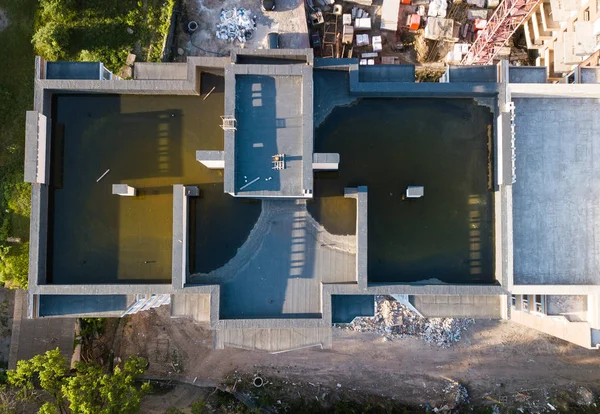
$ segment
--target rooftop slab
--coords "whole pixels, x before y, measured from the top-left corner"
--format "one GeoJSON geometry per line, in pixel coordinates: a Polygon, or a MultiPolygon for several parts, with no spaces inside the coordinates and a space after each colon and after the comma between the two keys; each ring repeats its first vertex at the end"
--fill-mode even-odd
{"type": "Polygon", "coordinates": [[[350,283],[356,281],[355,264],[355,236],[342,237],[329,235],[307,212],[305,204],[299,204],[291,200],[264,200],[261,217],[246,242],[227,266],[209,274],[192,276],[192,283],[220,284],[220,319],[284,318],[321,318],[322,283],[350,283]]]}
{"type": "Polygon", "coordinates": [[[302,78],[298,76],[275,77],[262,75],[238,75],[236,82],[236,117],[237,121],[236,142],[236,194],[241,195],[275,195],[290,196],[302,194],[302,110],[301,106],[302,86],[302,78]],[[272,157],[277,154],[283,154],[285,163],[282,170],[273,170],[272,157]]]}
{"type": "Polygon", "coordinates": [[[306,65],[234,65],[226,68],[225,118],[235,118],[235,128],[225,128],[225,161],[224,185],[225,191],[237,196],[252,197],[292,197],[299,198],[312,196],[312,185],[313,124],[312,115],[313,99],[312,68],[306,65]],[[284,161],[278,168],[274,168],[273,156],[283,156],[284,161]]]}
{"type": "Polygon", "coordinates": [[[600,168],[595,161],[600,158],[600,149],[598,131],[600,127],[600,99],[524,99],[518,98],[513,100],[515,104],[516,162],[516,182],[513,186],[514,285],[569,285],[600,284],[600,221],[600,168]]]}

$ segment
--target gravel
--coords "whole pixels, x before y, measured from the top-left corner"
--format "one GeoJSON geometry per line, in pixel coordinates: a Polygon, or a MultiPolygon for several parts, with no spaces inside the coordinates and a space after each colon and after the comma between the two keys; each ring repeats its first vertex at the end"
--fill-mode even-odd
{"type": "Polygon", "coordinates": [[[474,319],[436,318],[424,318],[412,311],[402,304],[389,296],[376,296],[376,312],[374,317],[363,317],[355,318],[353,322],[349,324],[337,325],[342,329],[361,332],[372,332],[380,334],[385,342],[386,341],[407,337],[420,337],[427,343],[447,348],[460,341],[462,336],[462,332],[474,323],[474,319]]]}

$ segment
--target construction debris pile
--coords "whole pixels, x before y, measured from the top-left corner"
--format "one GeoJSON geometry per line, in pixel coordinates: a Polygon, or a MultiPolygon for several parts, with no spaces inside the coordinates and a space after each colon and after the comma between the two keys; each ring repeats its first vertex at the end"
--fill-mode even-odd
{"type": "Polygon", "coordinates": [[[234,8],[232,9],[222,9],[220,15],[220,21],[217,25],[216,38],[223,40],[227,40],[231,42],[236,40],[244,44],[247,40],[251,39],[256,29],[256,17],[251,14],[250,10],[243,8],[234,8]]]}
{"type": "Polygon", "coordinates": [[[391,340],[399,338],[417,336],[422,338],[425,342],[447,348],[460,341],[462,334],[474,321],[473,319],[435,318],[429,319],[422,317],[391,297],[387,296],[376,296],[376,312],[374,317],[365,317],[355,318],[351,324],[339,325],[342,329],[363,332],[374,332],[383,336],[384,340],[391,340]]]}

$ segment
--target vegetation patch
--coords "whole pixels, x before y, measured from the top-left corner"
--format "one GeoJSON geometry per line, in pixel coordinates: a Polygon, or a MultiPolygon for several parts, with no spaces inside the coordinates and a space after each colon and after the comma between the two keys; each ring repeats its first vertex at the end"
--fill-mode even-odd
{"type": "Polygon", "coordinates": [[[0,390],[0,412],[32,412],[31,407],[38,407],[40,413],[96,413],[100,414],[121,413],[139,413],[140,399],[150,391],[150,384],[144,383],[140,386],[136,385],[135,377],[141,375],[147,367],[147,361],[142,358],[134,357],[127,359],[123,365],[107,371],[104,367],[93,362],[88,363],[76,362],[74,369],[70,369],[66,361],[57,348],[27,360],[18,361],[16,370],[7,371],[7,385],[0,390]],[[23,409],[28,404],[28,410],[23,409]]]}
{"type": "Polygon", "coordinates": [[[106,67],[114,72],[118,72],[125,64],[128,54],[132,52],[137,55],[137,59],[143,61],[160,61],[164,41],[169,28],[175,0],[40,0],[40,7],[36,20],[36,30],[32,41],[36,52],[47,60],[94,61],[103,62],[106,67]]]}
{"type": "Polygon", "coordinates": [[[31,39],[33,34],[34,18],[37,0],[0,0],[0,8],[9,22],[0,33],[0,49],[5,59],[0,59],[0,283],[8,287],[27,287],[29,223],[31,186],[23,181],[23,168],[25,132],[25,115],[27,110],[32,109],[34,74],[34,55],[31,39]]]}

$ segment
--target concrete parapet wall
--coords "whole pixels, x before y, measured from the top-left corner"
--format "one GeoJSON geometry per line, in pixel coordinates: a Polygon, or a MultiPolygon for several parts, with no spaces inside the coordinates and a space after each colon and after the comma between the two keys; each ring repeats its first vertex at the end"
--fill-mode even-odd
{"type": "Polygon", "coordinates": [[[546,67],[516,66],[510,66],[509,69],[509,83],[546,83],[547,81],[546,67]]]}
{"type": "Polygon", "coordinates": [[[128,94],[157,95],[170,95],[174,94],[183,95],[198,95],[199,93],[194,83],[187,80],[82,80],[40,80],[41,85],[44,89],[63,92],[86,93],[105,93],[128,94]]]}
{"type": "Polygon", "coordinates": [[[210,169],[224,169],[225,163],[225,156],[224,151],[206,150],[197,150],[196,153],[196,160],[205,166],[210,169]]]}
{"type": "Polygon", "coordinates": [[[139,80],[188,80],[188,63],[169,63],[139,62],[134,63],[134,79],[139,80]]]}
{"type": "Polygon", "coordinates": [[[359,65],[356,64],[349,67],[350,83],[350,92],[353,94],[374,97],[404,97],[427,98],[455,98],[468,97],[493,96],[498,93],[498,84],[493,82],[475,82],[461,83],[451,82],[447,83],[427,82],[416,83],[414,82],[361,82],[359,74],[359,65]]]}
{"type": "Polygon", "coordinates": [[[345,188],[344,195],[347,198],[355,198],[357,202],[356,240],[356,272],[357,282],[360,289],[366,289],[368,282],[368,196],[368,191],[367,186],[360,186],[356,188],[345,188]]]}
{"type": "Polygon", "coordinates": [[[413,304],[424,317],[432,318],[436,317],[473,318],[502,318],[502,307],[501,302],[504,296],[476,295],[416,295],[410,297],[413,304]]]}
{"type": "Polygon", "coordinates": [[[340,159],[339,153],[313,153],[313,159],[312,166],[313,170],[338,170],[340,159]]]}
{"type": "Polygon", "coordinates": [[[28,284],[30,288],[46,283],[46,272],[48,233],[47,235],[48,223],[48,188],[45,184],[32,184],[31,210],[30,227],[29,275],[28,276],[28,284]]]}
{"type": "Polygon", "coordinates": [[[510,84],[509,88],[512,98],[600,98],[600,84],[510,84]]]}
{"type": "Polygon", "coordinates": [[[258,49],[254,50],[244,49],[236,49],[231,51],[231,63],[238,63],[239,57],[264,57],[285,59],[298,60],[304,60],[307,65],[313,65],[314,59],[314,55],[312,47],[305,49],[258,49]]]}
{"type": "Polygon", "coordinates": [[[39,284],[35,286],[30,285],[29,290],[30,294],[66,295],[105,295],[128,294],[168,294],[175,293],[171,284],[126,284],[96,285],[67,285],[39,284]]]}
{"type": "Polygon", "coordinates": [[[538,315],[527,312],[520,311],[512,309],[511,314],[511,320],[524,326],[535,329],[550,335],[592,350],[592,343],[591,328],[588,322],[571,322],[562,316],[554,316],[538,315]]]}
{"type": "Polygon", "coordinates": [[[498,80],[497,66],[493,65],[486,66],[449,66],[447,73],[448,75],[447,82],[454,83],[496,83],[498,80]]]}
{"type": "Polygon", "coordinates": [[[536,294],[549,295],[583,295],[600,294],[600,285],[514,285],[510,290],[511,294],[530,295],[536,294]]]}
{"type": "Polygon", "coordinates": [[[173,289],[182,289],[186,283],[188,271],[188,200],[185,194],[185,187],[179,184],[173,186],[173,224],[172,257],[172,285],[173,289]]]}
{"type": "Polygon", "coordinates": [[[46,184],[49,174],[49,161],[47,155],[49,151],[47,142],[50,135],[50,129],[47,117],[37,111],[27,111],[26,116],[26,138],[25,147],[24,178],[24,182],[46,184]]]}

